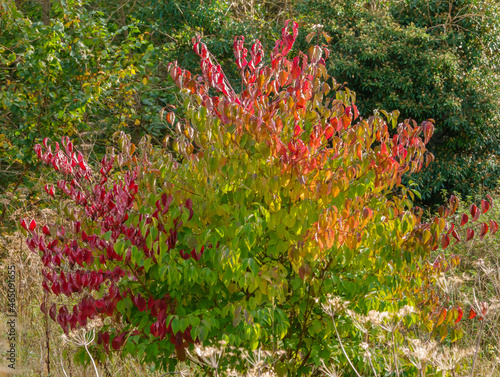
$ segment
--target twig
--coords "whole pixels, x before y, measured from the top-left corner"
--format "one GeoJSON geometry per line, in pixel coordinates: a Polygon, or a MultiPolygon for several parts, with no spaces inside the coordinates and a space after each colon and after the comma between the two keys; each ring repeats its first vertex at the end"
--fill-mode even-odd
{"type": "Polygon", "coordinates": [[[95,370],[96,376],[99,377],[99,375],[94,359],[90,353],[88,349],[88,344],[92,343],[95,337],[95,333],[96,332],[92,331],[92,336],[91,340],[87,343],[84,344],[85,349],[91,360],[95,370]]]}
{"type": "Polygon", "coordinates": [[[344,348],[344,347],[338,332],[334,318],[333,314],[332,316],[332,320],[334,327],[336,335],[342,350],[350,365],[358,377],[362,377],[361,376],[352,363],[344,348]]]}
{"type": "Polygon", "coordinates": [[[472,365],[471,372],[470,376],[473,377],[474,375],[475,364],[476,362],[480,344],[482,333],[484,326],[485,322],[485,318],[483,316],[483,318],[479,332],[477,339],[476,348],[474,356],[472,365]]]}
{"type": "Polygon", "coordinates": [[[63,372],[65,376],[66,377],[68,377],[68,375],[67,375],[65,370],[64,367],[62,359],[63,359],[62,356],[62,349],[60,352],[61,356],[60,361],[63,372]]]}

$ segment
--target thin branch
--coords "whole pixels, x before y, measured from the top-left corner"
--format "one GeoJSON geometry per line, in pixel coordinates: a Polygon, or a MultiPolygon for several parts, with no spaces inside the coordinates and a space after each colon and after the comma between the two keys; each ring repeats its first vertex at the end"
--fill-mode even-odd
{"type": "Polygon", "coordinates": [[[362,377],[361,376],[352,363],[344,348],[344,347],[338,332],[334,318],[333,314],[332,316],[332,320],[334,327],[336,335],[342,350],[350,365],[358,377],[362,377]]]}

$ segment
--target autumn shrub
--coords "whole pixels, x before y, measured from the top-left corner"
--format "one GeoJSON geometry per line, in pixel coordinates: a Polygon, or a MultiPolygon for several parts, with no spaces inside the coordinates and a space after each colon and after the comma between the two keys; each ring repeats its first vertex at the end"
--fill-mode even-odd
{"type": "MultiPolygon", "coordinates": [[[[450,305],[435,291],[434,278],[459,262],[455,255],[443,255],[428,264],[431,251],[460,239],[459,226],[450,221],[459,203],[455,196],[428,222],[422,220],[422,210],[412,205],[413,192],[401,184],[402,175],[420,171],[433,157],[424,149],[434,130],[433,122],[398,121],[396,115],[361,117],[354,102],[354,94],[326,74],[325,61],[330,52],[318,44],[292,58],[287,57],[299,32],[297,23],[287,23],[266,64],[260,41],[247,50],[242,36],[234,40],[234,52],[241,75],[241,90],[236,92],[199,37],[194,39],[194,52],[200,56],[202,76],[193,76],[173,63],[168,70],[185,97],[181,118],[172,112],[164,115],[174,130],[162,148],[154,147],[146,137],[136,146],[124,132],[115,134],[116,146],[93,168],[67,137],[60,143],[47,140],[34,148],[39,158],[61,174],[62,180],[44,187],[47,195],[57,200],[62,195],[70,199],[70,205],[61,206],[61,217],[47,225],[23,218],[20,225],[29,236],[28,246],[41,256],[44,266],[43,287],[47,292],[79,298],[77,306],[55,305],[41,308],[67,332],[87,325],[95,317],[103,321],[96,341],[106,353],[119,349],[165,368],[187,359],[194,344],[215,345],[219,342],[242,349],[225,358],[216,368],[244,369],[239,354],[259,348],[276,355],[282,349],[286,353],[274,366],[279,375],[304,375],[332,363],[342,370],[372,370],[362,357],[361,344],[377,342],[356,330],[352,317],[327,309],[334,301],[349,302],[349,310],[358,315],[381,312],[394,316],[406,307],[420,308],[418,317],[413,314],[407,325],[421,326],[433,337],[453,339],[463,309],[450,305]]],[[[496,230],[496,223],[478,223],[479,216],[491,207],[485,199],[472,215],[466,237],[469,241],[475,226],[481,237],[496,230]]]]}

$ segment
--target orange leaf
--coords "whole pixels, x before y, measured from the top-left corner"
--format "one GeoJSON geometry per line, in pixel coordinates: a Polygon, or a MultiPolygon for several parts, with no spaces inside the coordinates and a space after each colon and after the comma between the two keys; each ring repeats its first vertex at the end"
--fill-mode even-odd
{"type": "Polygon", "coordinates": [[[458,314],[458,316],[456,320],[455,319],[455,324],[456,324],[461,320],[463,316],[463,312],[461,308],[459,307],[457,308],[458,314]]]}
{"type": "Polygon", "coordinates": [[[445,308],[443,308],[438,318],[437,325],[438,326],[439,326],[445,321],[447,313],[447,309],[445,308]]]}
{"type": "Polygon", "coordinates": [[[169,112],[168,114],[167,112],[166,119],[169,124],[173,124],[173,123],[175,119],[175,113],[173,112],[169,112]]]}
{"type": "Polygon", "coordinates": [[[334,134],[334,130],[332,126],[330,125],[329,125],[325,128],[324,133],[324,135],[326,139],[330,139],[333,135],[334,134]]]}
{"type": "Polygon", "coordinates": [[[476,317],[477,314],[471,307],[469,315],[469,319],[474,319],[472,318],[476,317]]]}

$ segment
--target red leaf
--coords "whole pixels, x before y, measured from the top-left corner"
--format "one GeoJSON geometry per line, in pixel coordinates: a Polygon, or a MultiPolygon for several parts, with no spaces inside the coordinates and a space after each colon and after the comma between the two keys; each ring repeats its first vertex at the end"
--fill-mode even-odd
{"type": "Polygon", "coordinates": [[[108,333],[107,331],[102,334],[102,340],[104,345],[106,346],[109,342],[110,337],[109,332],[108,333]]]}
{"type": "Polygon", "coordinates": [[[42,281],[42,286],[45,291],[50,293],[50,289],[45,281],[42,281]]]}
{"type": "Polygon", "coordinates": [[[59,295],[60,291],[60,286],[58,282],[55,282],[52,286],[51,288],[53,293],[56,295],[59,295]]]}
{"type": "Polygon", "coordinates": [[[448,235],[454,231],[455,224],[451,223],[451,225],[447,231],[447,233],[448,235]]]}
{"type": "Polygon", "coordinates": [[[367,207],[366,206],[363,210],[363,215],[364,219],[371,219],[373,215],[373,213],[372,209],[371,209],[367,207]]]}
{"type": "Polygon", "coordinates": [[[434,126],[431,122],[427,121],[423,126],[423,129],[425,138],[424,142],[426,145],[429,141],[429,140],[434,132],[434,126]]]}
{"type": "Polygon", "coordinates": [[[40,157],[41,159],[42,154],[41,150],[41,146],[40,144],[36,144],[34,147],[34,151],[35,151],[39,159],[40,157]]]}
{"type": "Polygon", "coordinates": [[[36,228],[37,225],[34,219],[32,220],[31,221],[29,225],[29,230],[32,231],[36,228]]]}
{"type": "Polygon", "coordinates": [[[456,243],[460,241],[461,239],[459,235],[456,231],[457,230],[453,230],[451,233],[453,237],[457,240],[456,243]]]}
{"type": "Polygon", "coordinates": [[[475,204],[472,204],[470,212],[472,217],[472,221],[474,222],[475,221],[479,218],[480,212],[475,204]]]}
{"type": "Polygon", "coordinates": [[[458,316],[456,320],[455,319],[455,324],[456,324],[461,320],[463,316],[463,312],[461,308],[459,307],[457,308],[458,314],[458,316]]]}
{"type": "Polygon", "coordinates": [[[50,236],[51,234],[49,227],[46,225],[44,225],[43,229],[42,227],[42,232],[46,235],[50,236]]]}
{"type": "Polygon", "coordinates": [[[461,219],[461,223],[460,226],[462,226],[468,222],[468,218],[467,214],[463,214],[461,219]]]}
{"type": "Polygon", "coordinates": [[[450,242],[450,239],[448,235],[443,235],[441,242],[441,245],[443,249],[446,249],[448,246],[450,242]]]}
{"type": "Polygon", "coordinates": [[[481,203],[481,213],[483,214],[487,212],[490,208],[490,203],[488,201],[484,200],[482,200],[481,203]]]}
{"type": "Polygon", "coordinates": [[[468,228],[467,231],[466,241],[468,241],[474,237],[474,230],[470,228],[468,228]]]}
{"type": "Polygon", "coordinates": [[[496,233],[498,230],[498,225],[494,220],[490,220],[490,232],[492,235],[496,233]]]}
{"type": "Polygon", "coordinates": [[[119,350],[123,344],[124,340],[124,333],[122,333],[114,338],[111,344],[114,350],[119,350]]]}
{"type": "Polygon", "coordinates": [[[161,324],[157,321],[150,326],[150,333],[155,337],[159,337],[161,332],[160,325],[161,324]]]}
{"type": "Polygon", "coordinates": [[[45,185],[44,188],[48,195],[49,195],[53,197],[54,196],[55,188],[54,190],[54,185],[48,186],[49,185],[45,185]]]}
{"type": "Polygon", "coordinates": [[[25,219],[23,218],[21,221],[20,225],[26,230],[28,230],[28,227],[25,219]]]}
{"type": "Polygon", "coordinates": [[[146,310],[146,303],[144,299],[140,294],[139,294],[136,299],[135,302],[136,305],[139,310],[140,311],[142,312],[146,310]]]}
{"type": "Polygon", "coordinates": [[[352,104],[353,113],[354,117],[353,118],[354,120],[358,118],[359,116],[359,112],[356,105],[354,104],[352,104]]]}
{"type": "Polygon", "coordinates": [[[334,129],[335,130],[338,132],[340,132],[342,130],[343,126],[342,121],[340,119],[336,118],[332,118],[330,121],[330,123],[334,129]]]}
{"type": "Polygon", "coordinates": [[[295,138],[299,136],[300,135],[302,131],[301,127],[297,124],[294,127],[294,136],[295,138]]]}
{"type": "Polygon", "coordinates": [[[471,307],[469,315],[469,319],[474,319],[472,318],[476,317],[477,314],[471,307]]]}
{"type": "Polygon", "coordinates": [[[186,260],[190,258],[190,254],[189,253],[185,253],[184,250],[180,250],[179,252],[181,256],[184,260],[186,260]]]}
{"type": "Polygon", "coordinates": [[[53,304],[50,309],[49,312],[49,314],[52,320],[55,321],[56,321],[56,316],[57,310],[56,312],[57,307],[56,309],[56,304],[53,304]]]}
{"type": "Polygon", "coordinates": [[[385,155],[388,155],[387,145],[384,143],[382,143],[381,148],[381,153],[385,155]]]}
{"type": "Polygon", "coordinates": [[[472,217],[474,217],[476,215],[477,211],[477,206],[474,204],[472,204],[470,211],[472,217]]]}
{"type": "Polygon", "coordinates": [[[487,233],[488,231],[488,225],[485,223],[481,224],[481,226],[480,239],[482,240],[487,233]]]}

